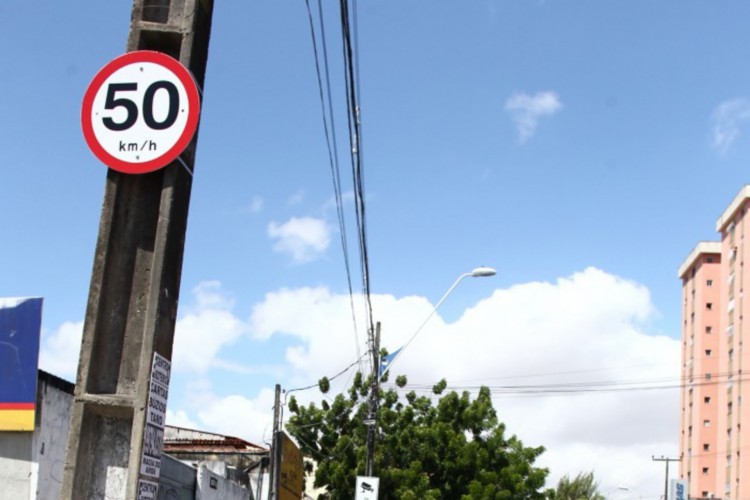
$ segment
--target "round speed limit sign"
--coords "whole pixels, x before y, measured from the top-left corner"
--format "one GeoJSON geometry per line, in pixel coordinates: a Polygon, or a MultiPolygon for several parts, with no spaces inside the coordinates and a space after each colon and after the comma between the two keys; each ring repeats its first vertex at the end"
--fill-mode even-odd
{"type": "Polygon", "coordinates": [[[165,54],[152,51],[136,51],[127,53],[115,59],[102,68],[93,79],[84,96],[81,119],[85,139],[93,153],[110,168],[124,173],[135,174],[151,172],[167,165],[181,154],[190,142],[197,128],[200,108],[200,101],[197,86],[191,74],[180,62],[165,54]]]}

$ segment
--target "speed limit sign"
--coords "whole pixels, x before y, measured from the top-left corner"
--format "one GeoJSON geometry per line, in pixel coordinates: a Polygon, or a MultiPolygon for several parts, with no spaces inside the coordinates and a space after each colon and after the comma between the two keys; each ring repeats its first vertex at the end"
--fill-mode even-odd
{"type": "Polygon", "coordinates": [[[81,119],[85,140],[95,156],[112,169],[125,173],[136,174],[151,172],[167,165],[181,154],[190,142],[197,128],[200,109],[200,100],[197,86],[190,72],[178,61],[163,53],[151,51],[136,51],[127,53],[111,61],[100,70],[91,82],[84,96],[81,119]]]}

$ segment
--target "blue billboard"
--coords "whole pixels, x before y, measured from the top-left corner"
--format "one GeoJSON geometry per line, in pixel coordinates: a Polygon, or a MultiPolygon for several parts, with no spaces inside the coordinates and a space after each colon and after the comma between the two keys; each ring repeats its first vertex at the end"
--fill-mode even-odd
{"type": "Polygon", "coordinates": [[[33,431],[35,419],[36,391],[41,325],[42,298],[0,298],[0,430],[13,431],[33,431]]]}

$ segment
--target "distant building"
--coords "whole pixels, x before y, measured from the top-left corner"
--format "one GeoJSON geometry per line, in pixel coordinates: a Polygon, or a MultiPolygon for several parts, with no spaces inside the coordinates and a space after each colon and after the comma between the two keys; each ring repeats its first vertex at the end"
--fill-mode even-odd
{"type": "MultiPolygon", "coordinates": [[[[237,438],[175,427],[166,426],[157,500],[253,500],[265,497],[253,491],[262,481],[269,450],[237,438]]],[[[38,374],[34,431],[0,431],[0,500],[57,500],[60,493],[75,385],[39,369],[38,374]]],[[[112,491],[108,498],[124,500],[125,491],[112,491]]]]}
{"type": "Polygon", "coordinates": [[[745,247],[746,228],[750,223],[750,185],[744,187],[718,219],[716,226],[721,241],[699,243],[680,266],[678,273],[682,283],[682,372],[680,450],[681,454],[680,477],[688,482],[690,498],[722,498],[726,500],[744,500],[750,498],[750,437],[745,437],[741,431],[744,421],[747,434],[750,429],[750,412],[741,412],[741,400],[750,401],[750,381],[743,380],[743,367],[750,370],[750,349],[743,351],[743,341],[750,338],[744,319],[745,312],[750,313],[750,303],[743,300],[744,283],[750,284],[750,271],[743,266],[746,261],[750,267],[750,247],[745,247]]]}
{"type": "Polygon", "coordinates": [[[39,371],[37,386],[37,410],[35,416],[36,421],[33,431],[0,431],[0,500],[39,499],[58,499],[61,485],[74,385],[49,373],[39,371]]]}
{"type": "Polygon", "coordinates": [[[165,431],[163,452],[186,464],[196,467],[202,464],[206,465],[211,471],[254,492],[256,497],[261,497],[260,491],[263,487],[263,474],[267,472],[270,450],[239,438],[167,425],[165,431]]]}

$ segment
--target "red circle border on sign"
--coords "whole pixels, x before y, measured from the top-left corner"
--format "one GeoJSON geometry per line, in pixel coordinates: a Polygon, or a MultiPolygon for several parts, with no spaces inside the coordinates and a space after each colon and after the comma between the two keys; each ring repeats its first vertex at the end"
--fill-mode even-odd
{"type": "Polygon", "coordinates": [[[151,172],[167,166],[181,154],[191,141],[197,129],[200,112],[200,98],[196,82],[187,68],[175,59],[161,52],[143,50],[130,52],[116,58],[108,63],[97,73],[88,87],[84,96],[81,114],[81,121],[85,140],[95,156],[113,170],[129,174],[141,174],[151,172]],[[173,147],[160,156],[149,161],[140,163],[123,161],[113,156],[103,148],[97,139],[93,129],[92,120],[92,112],[94,99],[106,79],[118,70],[130,64],[144,62],[153,63],[165,67],[178,77],[186,91],[188,99],[188,117],[184,130],[173,147]]]}

